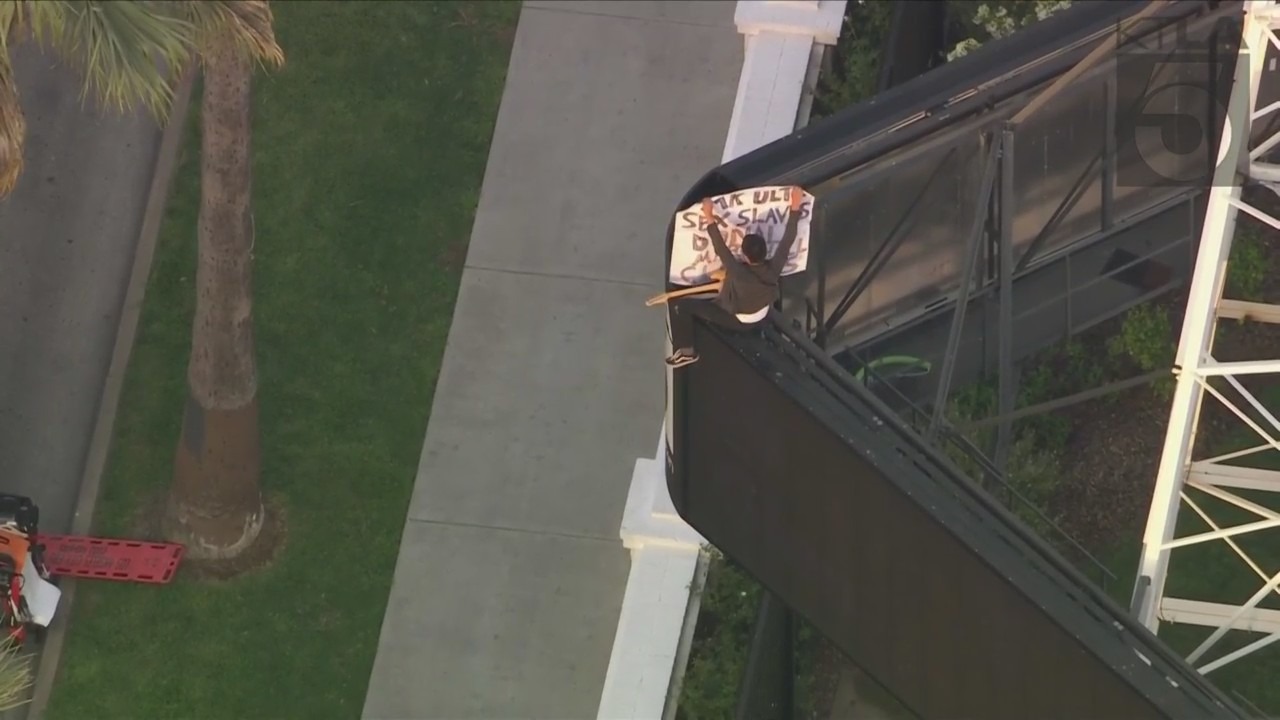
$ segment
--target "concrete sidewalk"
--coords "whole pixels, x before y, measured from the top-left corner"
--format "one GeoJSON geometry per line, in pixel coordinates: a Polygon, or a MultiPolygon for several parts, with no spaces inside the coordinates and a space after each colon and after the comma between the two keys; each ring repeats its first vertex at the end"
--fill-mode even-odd
{"type": "Polygon", "coordinates": [[[528,2],[523,6],[470,247],[363,715],[381,720],[544,718],[561,720],[595,717],[630,563],[617,534],[635,458],[650,454],[663,411],[662,313],[642,306],[645,297],[661,289],[663,231],[679,197],[702,173],[719,163],[744,51],[730,2],[528,2]]]}

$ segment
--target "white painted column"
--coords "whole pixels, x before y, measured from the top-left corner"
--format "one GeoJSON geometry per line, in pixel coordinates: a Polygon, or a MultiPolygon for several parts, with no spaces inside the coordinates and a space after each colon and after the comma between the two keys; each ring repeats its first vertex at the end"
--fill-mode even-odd
{"type": "MultiPolygon", "coordinates": [[[[694,622],[686,623],[698,558],[705,540],[678,517],[667,490],[665,468],[668,416],[654,458],[637,459],[619,534],[631,554],[631,567],[598,714],[600,720],[656,720],[670,714],[668,695],[673,680],[684,668],[675,668],[680,649],[692,637],[694,622]]],[[[745,56],[723,156],[726,163],[794,132],[806,82],[811,82],[822,46],[836,43],[843,20],[846,0],[738,0],[734,20],[745,41],[745,56]]]]}
{"type": "Polygon", "coordinates": [[[820,55],[823,45],[835,45],[840,32],[846,4],[844,0],[738,0],[734,20],[745,41],[745,56],[734,109],[722,160],[728,162],[792,133],[797,127],[797,114],[812,61],[820,55]]]}

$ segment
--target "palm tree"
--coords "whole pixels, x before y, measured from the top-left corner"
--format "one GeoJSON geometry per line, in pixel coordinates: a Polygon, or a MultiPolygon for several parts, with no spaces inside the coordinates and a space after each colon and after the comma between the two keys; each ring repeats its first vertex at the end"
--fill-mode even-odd
{"type": "Polygon", "coordinates": [[[263,525],[264,511],[259,482],[260,459],[256,369],[252,315],[252,252],[254,233],[251,205],[251,82],[255,61],[281,65],[285,57],[274,38],[272,13],[266,1],[214,2],[196,1],[183,3],[197,31],[196,40],[204,71],[201,113],[201,205],[199,214],[195,312],[191,354],[188,367],[188,398],[175,460],[174,477],[165,518],[167,535],[185,544],[195,557],[230,558],[247,549],[257,537],[263,525]]]}
{"type": "Polygon", "coordinates": [[[84,74],[86,94],[123,111],[140,104],[164,120],[179,76],[196,61],[203,69],[201,199],[197,238],[196,307],[188,372],[188,397],[165,517],[166,534],[186,545],[192,557],[227,558],[250,546],[261,529],[264,514],[259,484],[260,468],[256,370],[252,330],[251,83],[255,63],[279,66],[285,58],[274,37],[272,13],[266,0],[147,2],[78,2],[47,0],[0,0],[0,195],[11,192],[21,172],[25,125],[9,59],[9,46],[29,34],[84,74]]]}
{"type": "Polygon", "coordinates": [[[12,638],[0,639],[0,712],[14,709],[29,702],[28,691],[33,682],[32,663],[32,655],[21,653],[21,649],[12,638]]]}

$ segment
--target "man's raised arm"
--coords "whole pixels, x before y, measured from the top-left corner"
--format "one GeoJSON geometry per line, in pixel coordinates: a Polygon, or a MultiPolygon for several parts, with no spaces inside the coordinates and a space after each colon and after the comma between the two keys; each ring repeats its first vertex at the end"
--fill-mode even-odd
{"type": "Polygon", "coordinates": [[[720,230],[710,199],[704,199],[702,205],[704,218],[707,224],[707,231],[716,254],[720,260],[727,275],[732,276],[738,276],[746,271],[728,247],[720,230]]]}
{"type": "Polygon", "coordinates": [[[780,276],[786,265],[793,245],[798,233],[798,225],[804,192],[799,186],[792,186],[790,190],[790,205],[787,223],[783,237],[774,254],[769,260],[769,267],[774,276],[780,276]]]}

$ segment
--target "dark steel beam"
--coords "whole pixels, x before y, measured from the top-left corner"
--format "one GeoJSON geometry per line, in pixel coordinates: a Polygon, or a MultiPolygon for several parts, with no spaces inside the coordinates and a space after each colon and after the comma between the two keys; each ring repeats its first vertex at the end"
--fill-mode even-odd
{"type": "MultiPolygon", "coordinates": [[[[1021,257],[1015,269],[1015,273],[1021,273],[1035,257],[1042,245],[1083,197],[1087,179],[1091,176],[1094,166],[1101,161],[1102,186],[1101,191],[1101,230],[1105,232],[1114,224],[1114,195],[1117,158],[1116,139],[1116,116],[1119,111],[1116,85],[1113,78],[1105,83],[1105,124],[1103,145],[1073,185],[1067,196],[1021,257]]],[[[1136,98],[1126,109],[1127,113],[1135,112],[1146,97],[1145,93],[1136,98]]],[[[1148,78],[1147,89],[1153,80],[1148,78]]]]}
{"type": "Polygon", "coordinates": [[[957,148],[953,146],[937,165],[916,196],[908,206],[889,235],[877,250],[833,311],[832,315],[824,321],[824,328],[827,333],[841,320],[878,273],[891,258],[919,218],[920,213],[916,212],[917,207],[948,165],[957,148]]]}
{"type": "Polygon", "coordinates": [[[1075,255],[1068,255],[1064,260],[1065,287],[1064,300],[1066,340],[1070,340],[1073,336],[1073,307],[1075,295],[1073,291],[1072,262],[1075,258],[1075,255]]]}
{"type": "MultiPolygon", "coordinates": [[[[1206,130],[1210,133],[1217,133],[1207,139],[1215,148],[1220,146],[1222,138],[1221,133],[1223,129],[1220,123],[1223,119],[1218,112],[1218,102],[1209,101],[1208,105],[1206,130]]],[[[1217,69],[1220,61],[1218,50],[1223,39],[1220,30],[1222,24],[1215,24],[1207,43],[1209,50],[1209,67],[1217,69]]],[[[1210,72],[1207,81],[1209,98],[1218,98],[1220,85],[1219,79],[1219,72],[1210,72]]],[[[1214,153],[1205,153],[1205,177],[1212,177],[1218,161],[1218,155],[1214,153]]],[[[1230,93],[1230,84],[1226,91],[1230,93]]],[[[1250,144],[1246,140],[1246,147],[1250,144]]]]}
{"type": "Polygon", "coordinates": [[[1021,273],[1034,258],[1051,235],[1060,225],[1067,215],[1081,200],[1088,185],[1087,181],[1093,177],[1094,168],[1103,159],[1106,149],[1102,149],[1092,158],[1083,171],[1077,178],[1066,196],[1022,255],[1014,269],[1014,273],[1021,273]]]}
{"type": "MultiPolygon", "coordinates": [[[[1007,124],[1001,133],[1001,171],[999,251],[998,363],[999,415],[1008,415],[1013,411],[1015,387],[1015,380],[1012,359],[1012,279],[1013,271],[1012,248],[1013,222],[1016,210],[1014,206],[1014,163],[1015,135],[1012,124],[1007,124]]],[[[994,459],[997,469],[1003,474],[1006,470],[1011,441],[1011,423],[1006,419],[999,424],[994,459]]]]}
{"type": "Polygon", "coordinates": [[[1116,115],[1118,99],[1115,79],[1109,79],[1105,84],[1105,119],[1101,198],[1101,229],[1108,230],[1114,221],[1114,199],[1117,158],[1116,139],[1116,115]]]}
{"type": "Polygon", "coordinates": [[[750,642],[747,660],[739,686],[738,698],[733,716],[734,720],[792,720],[795,716],[794,620],[792,611],[783,601],[767,589],[762,588],[750,642]]]}
{"type": "Polygon", "coordinates": [[[925,438],[931,443],[936,439],[940,421],[944,414],[952,380],[966,313],[975,273],[981,253],[983,231],[989,216],[1000,141],[990,135],[983,135],[983,143],[989,147],[978,194],[974,206],[973,222],[968,234],[965,255],[966,259],[959,292],[948,335],[943,365],[938,382],[932,414],[925,438]]]}
{"type": "MultiPolygon", "coordinates": [[[[1188,189],[1138,213],[1118,219],[1110,230],[1097,232],[1073,244],[1050,262],[1050,268],[1065,266],[1070,277],[1065,290],[1036,305],[1018,307],[1022,315],[1053,305],[1063,305],[1070,317],[1068,336],[1079,333],[1115,315],[1118,311],[1098,317],[1087,312],[1082,319],[1072,299],[1110,278],[1086,272],[1087,281],[1074,278],[1081,267],[1074,258],[1096,249],[1097,244],[1108,242],[1111,237],[1173,210],[1179,210],[1188,229],[1185,234],[1172,233],[1159,235],[1163,242],[1124,267],[1186,245],[1191,255],[1187,263],[1194,262],[1194,242],[1197,199],[1203,192],[1197,189],[1188,189]]],[[[899,344],[900,338],[915,337],[921,326],[954,311],[948,304],[930,313],[923,314],[882,333],[847,344],[829,344],[826,349],[833,354],[867,352],[886,343],[899,344]]],[[[995,301],[998,294],[998,257],[996,222],[988,232],[991,273],[970,295],[970,312],[990,312],[989,326],[996,327],[995,301]]],[[[1030,274],[1056,272],[1042,266],[1014,279],[1015,283],[1025,280],[1030,274]]],[[[994,367],[995,353],[983,350],[984,362],[994,367]]],[[[982,347],[994,347],[996,340],[993,336],[982,347]]],[[[1173,285],[1183,282],[1185,276],[1177,275],[1173,285]]],[[[930,336],[939,331],[928,330],[930,336]]]]}
{"type": "Polygon", "coordinates": [[[812,228],[815,224],[822,229],[822,238],[827,238],[827,229],[824,225],[826,216],[822,209],[822,205],[815,200],[813,210],[814,215],[811,220],[810,241],[810,253],[817,252],[817,260],[816,315],[816,330],[815,341],[818,346],[825,349],[828,332],[825,322],[826,292],[826,278],[827,268],[825,242],[820,240],[815,244],[812,228]]]}
{"type": "MultiPolygon", "coordinates": [[[[1022,124],[1033,114],[1044,106],[1060,91],[1074,82],[1088,70],[1109,54],[1115,52],[1115,40],[1111,37],[1106,37],[1092,51],[1068,71],[1060,76],[1046,89],[1034,98],[1012,118],[1011,125],[1015,127],[1022,124]]],[[[1116,30],[1117,35],[1134,26],[1140,21],[1162,9],[1168,4],[1168,0],[1154,0],[1149,5],[1134,15],[1120,22],[1116,30]]]]}
{"type": "Polygon", "coordinates": [[[992,416],[978,421],[962,424],[962,430],[979,430],[1003,422],[1012,422],[1063,408],[1149,383],[1157,379],[1171,375],[1169,370],[1158,370],[1141,375],[1110,383],[1066,396],[1019,409],[1007,415],[992,416]]]}
{"type": "MultiPolygon", "coordinates": [[[[1103,146],[1091,160],[1066,197],[1021,257],[1015,269],[1015,273],[1021,273],[1035,257],[1048,238],[1082,198],[1087,185],[1085,181],[1091,176],[1094,167],[1100,160],[1102,181],[1101,196],[1101,230],[1106,231],[1114,222],[1114,194],[1117,159],[1116,138],[1116,116],[1119,111],[1117,91],[1114,78],[1105,81],[1105,101],[1103,146]]],[[[1145,99],[1155,75],[1147,79],[1144,91],[1133,100],[1125,110],[1126,114],[1134,112],[1145,99]]],[[[1052,92],[1057,92],[1058,88],[1049,88],[1009,122],[1015,130],[1025,117],[1030,106],[1052,92]]],[[[1170,50],[1165,58],[1171,57],[1176,50],[1170,50]]]]}

